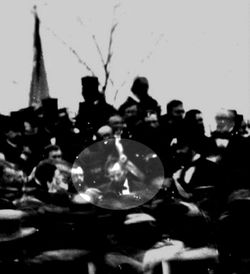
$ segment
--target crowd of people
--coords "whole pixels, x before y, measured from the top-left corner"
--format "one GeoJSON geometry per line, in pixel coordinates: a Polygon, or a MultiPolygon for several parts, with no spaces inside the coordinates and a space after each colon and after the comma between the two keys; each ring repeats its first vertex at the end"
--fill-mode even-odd
{"type": "MultiPolygon", "coordinates": [[[[40,108],[28,107],[0,117],[0,264],[13,268],[38,273],[53,269],[62,269],[71,271],[80,267],[87,273],[149,273],[250,274],[250,239],[248,231],[248,219],[250,200],[250,130],[243,116],[233,109],[222,109],[215,114],[216,129],[208,134],[205,130],[202,111],[198,109],[185,110],[185,104],[180,100],[172,100],[166,104],[166,114],[162,115],[162,110],[158,102],[149,95],[149,83],[147,77],[135,77],[131,87],[131,96],[117,109],[106,102],[104,94],[99,91],[98,77],[86,76],[81,78],[83,102],[79,102],[79,110],[75,117],[70,117],[66,108],[58,109],[56,97],[43,99],[40,108]],[[136,207],[118,210],[111,210],[99,207],[79,194],[79,190],[74,184],[74,178],[83,183],[86,177],[81,169],[74,168],[74,163],[84,150],[86,155],[88,169],[104,183],[104,172],[99,164],[102,155],[98,148],[90,155],[88,148],[100,142],[116,139],[123,140],[132,140],[149,148],[160,158],[164,171],[164,178],[158,186],[156,195],[136,207]]],[[[113,175],[112,185],[117,184],[117,172],[121,172],[122,164],[110,161],[108,166],[109,178],[113,175]]],[[[129,168],[140,177],[139,171],[130,163],[129,168]]],[[[91,187],[86,193],[92,198],[91,187]]]]}

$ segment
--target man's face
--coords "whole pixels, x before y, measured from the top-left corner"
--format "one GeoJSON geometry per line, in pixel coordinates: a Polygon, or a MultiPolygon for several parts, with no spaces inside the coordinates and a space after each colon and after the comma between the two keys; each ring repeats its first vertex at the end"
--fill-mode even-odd
{"type": "Polygon", "coordinates": [[[182,104],[181,104],[177,106],[172,109],[171,115],[173,119],[178,120],[182,120],[184,117],[185,112],[182,104]]]}
{"type": "Polygon", "coordinates": [[[73,181],[78,183],[79,184],[83,183],[84,181],[84,173],[83,169],[79,166],[77,167],[73,167],[71,171],[71,173],[73,181]]]}
{"type": "Polygon", "coordinates": [[[199,132],[203,134],[205,133],[205,129],[203,121],[203,117],[201,113],[197,113],[195,117],[195,120],[197,124],[197,129],[199,129],[199,132]]]}
{"type": "Polygon", "coordinates": [[[125,118],[127,118],[136,117],[138,113],[138,109],[136,105],[132,105],[132,106],[126,108],[125,111],[125,118]]]}
{"type": "Polygon", "coordinates": [[[55,171],[54,178],[57,184],[59,185],[63,182],[63,178],[64,179],[62,174],[59,169],[56,169],[55,171]]]}
{"type": "Polygon", "coordinates": [[[8,183],[17,182],[21,183],[23,182],[25,178],[24,174],[22,170],[16,170],[12,168],[8,167],[6,167],[4,168],[3,177],[3,181],[7,182],[8,183]]]}
{"type": "Polygon", "coordinates": [[[235,124],[234,118],[232,114],[228,112],[229,113],[224,112],[226,113],[218,113],[215,118],[216,124],[216,130],[220,132],[230,132],[233,128],[235,124]]]}
{"type": "Polygon", "coordinates": [[[108,168],[108,178],[109,178],[111,182],[119,183],[123,183],[125,181],[126,177],[126,171],[122,169],[121,165],[119,163],[115,163],[114,165],[108,168]]]}
{"type": "Polygon", "coordinates": [[[53,177],[51,182],[47,182],[48,190],[49,193],[55,193],[63,189],[66,190],[68,189],[68,184],[64,182],[64,177],[60,170],[58,169],[56,169],[53,177]]]}
{"type": "Polygon", "coordinates": [[[201,113],[197,113],[195,117],[195,119],[198,125],[199,124],[203,124],[203,117],[201,113]]]}
{"type": "Polygon", "coordinates": [[[56,160],[54,159],[58,160],[61,160],[62,158],[62,151],[60,150],[54,150],[50,152],[49,151],[49,155],[48,158],[51,159],[56,160]]]}
{"type": "Polygon", "coordinates": [[[145,117],[145,120],[146,124],[153,128],[157,128],[159,125],[159,123],[158,118],[156,114],[153,113],[149,115],[150,116],[145,117]]]}
{"type": "Polygon", "coordinates": [[[116,131],[117,130],[122,130],[124,127],[124,123],[122,117],[118,115],[113,115],[115,116],[111,116],[109,119],[109,124],[111,127],[112,128],[116,131]]]}

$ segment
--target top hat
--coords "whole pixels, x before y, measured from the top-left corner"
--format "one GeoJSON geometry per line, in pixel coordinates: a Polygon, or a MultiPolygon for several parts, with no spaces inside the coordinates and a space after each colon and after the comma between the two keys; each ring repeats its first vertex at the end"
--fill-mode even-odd
{"type": "Polygon", "coordinates": [[[87,87],[98,87],[99,85],[99,81],[97,77],[95,76],[86,76],[81,78],[81,82],[82,86],[87,87]]]}
{"type": "Polygon", "coordinates": [[[8,128],[8,124],[10,119],[10,116],[0,114],[0,130],[3,131],[7,128],[8,128]]]}
{"type": "Polygon", "coordinates": [[[32,235],[36,232],[36,228],[32,227],[21,227],[21,222],[24,216],[25,216],[25,212],[21,211],[22,210],[10,209],[1,209],[0,212],[0,243],[10,242],[21,239],[25,238],[32,235]]]}
{"type": "Polygon", "coordinates": [[[54,117],[58,115],[58,99],[56,98],[46,98],[42,100],[42,107],[43,113],[46,117],[48,115],[49,119],[50,118],[54,117]]]}

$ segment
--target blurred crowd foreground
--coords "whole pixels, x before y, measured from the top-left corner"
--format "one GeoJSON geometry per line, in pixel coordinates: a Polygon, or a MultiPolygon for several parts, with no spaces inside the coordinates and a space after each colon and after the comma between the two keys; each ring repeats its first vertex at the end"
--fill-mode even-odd
{"type": "Polygon", "coordinates": [[[249,127],[243,116],[232,109],[221,109],[215,116],[216,128],[209,133],[205,132],[202,111],[195,109],[186,110],[183,102],[177,99],[166,103],[166,114],[162,115],[158,102],[148,94],[149,82],[145,77],[136,77],[131,86],[131,94],[118,110],[107,103],[104,96],[99,90],[99,80],[95,77],[86,76],[81,79],[83,100],[79,105],[79,111],[75,117],[70,117],[66,108],[58,109],[56,97],[44,99],[40,108],[29,107],[0,116],[0,261],[3,271],[24,271],[28,273],[43,273],[48,270],[67,272],[80,269],[84,273],[145,273],[250,274],[250,243],[248,219],[250,207],[250,172],[249,166],[250,146],[249,127]],[[125,142],[139,143],[135,149],[125,142]],[[130,202],[125,207],[120,201],[130,202]],[[107,150],[107,156],[101,149],[107,150]]]}

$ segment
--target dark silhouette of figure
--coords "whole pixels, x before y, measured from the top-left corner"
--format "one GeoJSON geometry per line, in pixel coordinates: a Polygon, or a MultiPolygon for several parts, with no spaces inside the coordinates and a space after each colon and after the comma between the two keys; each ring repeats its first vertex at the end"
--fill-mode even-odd
{"type": "Polygon", "coordinates": [[[22,136],[23,130],[23,125],[21,121],[16,120],[12,117],[8,117],[7,122],[5,126],[4,133],[0,141],[0,151],[3,156],[5,160],[17,165],[21,168],[25,167],[24,149],[23,134],[22,136]]]}
{"type": "Polygon", "coordinates": [[[94,132],[99,128],[106,123],[108,119],[112,114],[116,112],[113,106],[112,106],[106,102],[104,95],[99,92],[99,82],[97,77],[91,76],[81,77],[82,89],[82,94],[84,101],[79,104],[79,110],[76,119],[76,125],[79,129],[82,135],[91,140],[94,132]]]}
{"type": "Polygon", "coordinates": [[[132,93],[138,98],[139,102],[138,104],[140,109],[143,113],[143,115],[144,117],[147,113],[152,111],[157,113],[160,114],[161,110],[161,109],[157,101],[151,97],[148,93],[149,85],[148,79],[145,77],[136,77],[134,80],[134,81],[131,88],[132,93]]]}
{"type": "Polygon", "coordinates": [[[161,116],[160,121],[161,126],[163,127],[166,134],[169,138],[168,139],[172,140],[172,139],[177,137],[181,135],[183,130],[183,121],[185,113],[184,107],[183,106],[183,102],[179,100],[171,100],[167,105],[167,110],[166,114],[161,116]]]}
{"type": "Polygon", "coordinates": [[[199,153],[199,144],[193,139],[186,136],[178,139],[176,143],[172,145],[172,161],[174,168],[173,178],[174,180],[177,192],[177,198],[180,194],[181,199],[198,204],[210,217],[215,217],[216,213],[221,210],[222,204],[217,200],[223,190],[220,185],[221,185],[223,179],[218,164],[209,160],[199,153]]]}
{"type": "Polygon", "coordinates": [[[250,269],[250,253],[249,246],[250,242],[249,231],[250,228],[248,218],[250,210],[250,193],[249,189],[240,189],[233,192],[228,198],[226,206],[224,211],[218,220],[217,225],[217,238],[219,254],[219,266],[218,273],[226,273],[230,274],[235,273],[249,273],[250,269]]]}
{"type": "Polygon", "coordinates": [[[189,135],[189,139],[193,139],[193,143],[196,143],[196,148],[198,152],[205,156],[210,155],[212,154],[215,149],[216,145],[214,140],[210,137],[206,136],[205,132],[205,128],[203,120],[203,116],[201,111],[197,109],[192,109],[188,111],[187,111],[184,118],[184,130],[183,135],[189,135]]]}
{"type": "Polygon", "coordinates": [[[119,108],[119,112],[123,119],[126,125],[126,133],[124,137],[130,139],[134,139],[138,125],[140,125],[142,122],[142,116],[139,110],[139,106],[138,104],[133,98],[129,97],[119,108]]]}

